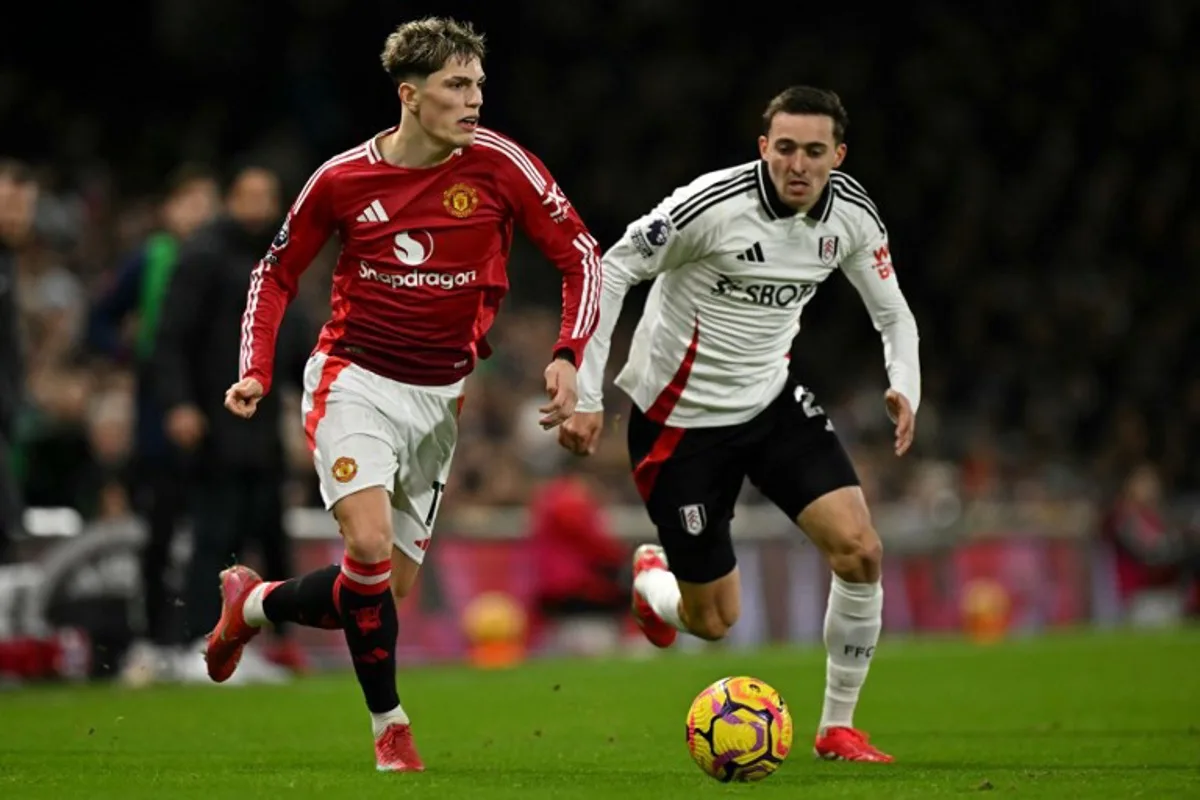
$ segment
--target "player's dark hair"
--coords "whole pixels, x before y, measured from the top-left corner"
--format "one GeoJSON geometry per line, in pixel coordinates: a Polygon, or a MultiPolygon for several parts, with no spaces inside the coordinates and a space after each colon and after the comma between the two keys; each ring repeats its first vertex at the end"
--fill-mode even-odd
{"type": "Polygon", "coordinates": [[[381,56],[382,67],[396,84],[415,78],[423,78],[441,69],[451,59],[483,59],[485,54],[485,39],[483,34],[477,33],[469,22],[463,23],[450,18],[427,17],[400,25],[386,40],[381,56]]]}
{"type": "Polygon", "coordinates": [[[782,113],[800,115],[820,115],[829,116],[833,121],[833,131],[835,142],[839,144],[844,141],[845,131],[849,124],[849,116],[839,97],[835,92],[808,86],[792,86],[782,91],[770,101],[763,115],[763,134],[767,134],[776,115],[782,113]]]}

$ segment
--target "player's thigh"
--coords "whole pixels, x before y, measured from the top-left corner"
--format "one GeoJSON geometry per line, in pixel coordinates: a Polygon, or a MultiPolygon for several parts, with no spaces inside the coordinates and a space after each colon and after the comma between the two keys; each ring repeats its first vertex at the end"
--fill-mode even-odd
{"type": "MultiPolygon", "coordinates": [[[[757,447],[757,457],[751,460],[750,479],[764,495],[792,519],[820,550],[832,560],[869,559],[879,548],[858,476],[830,421],[809,390],[802,386],[791,385],[771,409],[773,415],[771,431],[757,447]]],[[[840,564],[833,564],[840,573],[840,564]]]]}
{"type": "Polygon", "coordinates": [[[349,544],[382,552],[385,558],[390,551],[391,517],[389,495],[394,489],[402,444],[393,426],[381,408],[373,388],[356,366],[319,354],[310,361],[305,377],[305,392],[302,404],[305,428],[323,502],[327,510],[332,510],[349,544]]]}
{"type": "Polygon", "coordinates": [[[753,447],[753,456],[749,459],[748,476],[751,482],[792,520],[796,520],[807,507],[819,498],[841,489],[859,487],[860,482],[855,469],[826,414],[809,391],[802,386],[789,383],[784,392],[765,413],[770,415],[769,424],[753,447]]]}
{"type": "Polygon", "coordinates": [[[432,541],[435,524],[441,509],[457,443],[459,399],[457,395],[443,390],[408,387],[394,397],[397,415],[403,417],[406,446],[399,464],[393,501],[396,511],[393,543],[397,551],[419,568],[432,541]]]}
{"type": "Polygon", "coordinates": [[[731,536],[731,523],[744,475],[739,459],[729,444],[729,437],[710,430],[684,430],[656,424],[649,420],[634,406],[629,417],[628,442],[634,479],[676,579],[695,587],[712,584],[732,573],[736,565],[731,536]]]}

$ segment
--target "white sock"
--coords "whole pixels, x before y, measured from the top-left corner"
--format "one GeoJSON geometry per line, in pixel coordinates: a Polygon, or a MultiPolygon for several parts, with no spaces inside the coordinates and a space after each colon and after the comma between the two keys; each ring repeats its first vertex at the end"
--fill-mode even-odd
{"type": "Polygon", "coordinates": [[[403,709],[401,705],[398,705],[390,711],[377,714],[371,712],[373,734],[376,739],[392,724],[399,724],[406,725],[410,724],[409,717],[403,709]]]}
{"type": "Polygon", "coordinates": [[[850,583],[833,574],[824,627],[824,638],[827,649],[827,672],[825,696],[819,730],[822,734],[827,728],[836,726],[853,727],[854,711],[878,641],[882,623],[883,590],[880,582],[866,584],[850,583]]]}
{"type": "Polygon", "coordinates": [[[262,582],[253,589],[247,596],[243,604],[243,615],[247,624],[257,628],[269,623],[263,608],[263,599],[267,591],[278,582],[262,582]]]}
{"type": "Polygon", "coordinates": [[[643,596],[654,611],[666,622],[680,631],[687,631],[680,617],[679,607],[681,594],[673,573],[660,569],[650,569],[639,574],[635,580],[635,589],[643,596]]]}

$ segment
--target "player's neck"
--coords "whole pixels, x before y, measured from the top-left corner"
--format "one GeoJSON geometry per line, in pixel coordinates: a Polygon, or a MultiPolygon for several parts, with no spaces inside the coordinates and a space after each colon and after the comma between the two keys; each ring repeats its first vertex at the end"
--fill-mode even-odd
{"type": "Polygon", "coordinates": [[[382,137],[379,143],[380,152],[386,162],[394,166],[409,168],[429,168],[442,163],[451,157],[456,148],[435,140],[431,137],[417,124],[406,125],[403,121],[398,128],[382,137]]]}

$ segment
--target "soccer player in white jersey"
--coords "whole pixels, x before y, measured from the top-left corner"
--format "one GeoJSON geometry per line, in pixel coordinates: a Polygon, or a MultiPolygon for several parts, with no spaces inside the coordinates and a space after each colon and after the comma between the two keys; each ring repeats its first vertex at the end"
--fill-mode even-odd
{"type": "Polygon", "coordinates": [[[733,508],[745,477],[789,516],[826,556],[833,574],[823,636],[828,650],[825,700],[813,748],[821,758],[890,763],[853,724],[853,715],[882,626],[881,546],[855,471],[830,422],[810,390],[790,376],[788,357],[803,309],[823,280],[839,269],[859,292],[883,341],[888,378],[884,408],[895,424],[895,454],[901,457],[912,445],[920,388],[917,326],[899,287],[882,218],[861,184],[838,170],[846,155],[847,114],[836,93],[809,87],[789,87],[766,108],[757,161],[707,174],[679,189],[627,229],[622,239],[604,255],[601,320],[583,358],[576,414],[560,430],[560,444],[580,455],[593,452],[603,427],[602,385],[612,332],[631,284],[654,281],[617,383],[632,399],[627,442],[634,478],[662,544],[640,546],[634,556],[633,612],[648,639],[659,647],[670,647],[680,630],[710,641],[723,638],[740,615],[739,576],[731,540],[733,508]]]}

